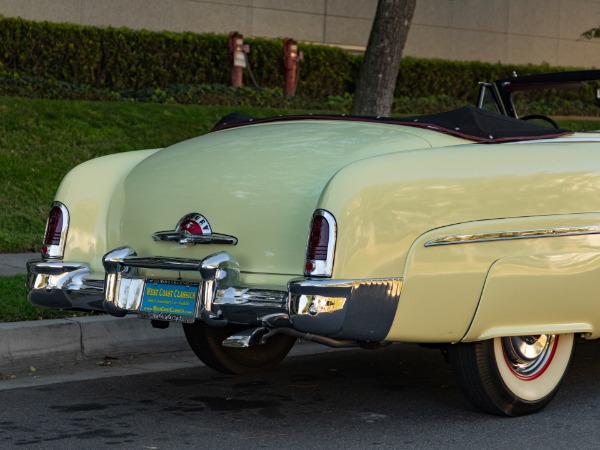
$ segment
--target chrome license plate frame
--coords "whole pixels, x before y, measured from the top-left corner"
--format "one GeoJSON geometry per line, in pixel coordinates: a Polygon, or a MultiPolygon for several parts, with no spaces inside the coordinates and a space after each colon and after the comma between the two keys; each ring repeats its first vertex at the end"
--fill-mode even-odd
{"type": "Polygon", "coordinates": [[[138,311],[138,316],[142,318],[172,322],[193,323],[195,320],[197,306],[201,290],[200,287],[201,283],[181,280],[155,279],[146,279],[144,285],[141,302],[138,311]]]}

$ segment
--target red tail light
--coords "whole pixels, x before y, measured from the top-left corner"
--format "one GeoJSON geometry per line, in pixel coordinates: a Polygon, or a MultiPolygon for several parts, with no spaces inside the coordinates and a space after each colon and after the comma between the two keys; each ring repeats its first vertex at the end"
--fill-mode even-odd
{"type": "Polygon", "coordinates": [[[57,206],[53,206],[50,211],[45,234],[44,241],[44,245],[59,245],[61,237],[63,224],[63,214],[61,208],[57,206]]]}
{"type": "Polygon", "coordinates": [[[62,258],[64,253],[64,247],[69,221],[69,214],[67,208],[61,202],[54,202],[51,208],[47,222],[42,251],[42,257],[47,258],[62,258]]]}
{"type": "Polygon", "coordinates": [[[317,210],[313,215],[307,244],[306,255],[306,260],[304,274],[307,276],[331,277],[332,273],[336,236],[336,224],[334,216],[326,210],[317,210]]]}
{"type": "Polygon", "coordinates": [[[313,219],[308,242],[307,251],[307,259],[318,260],[326,260],[329,240],[329,225],[323,216],[315,216],[313,219]]]}

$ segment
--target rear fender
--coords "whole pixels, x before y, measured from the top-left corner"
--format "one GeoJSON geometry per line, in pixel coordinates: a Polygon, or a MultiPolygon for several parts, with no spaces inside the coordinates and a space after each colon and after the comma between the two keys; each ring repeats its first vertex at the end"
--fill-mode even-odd
{"type": "Polygon", "coordinates": [[[109,229],[116,229],[109,222],[119,219],[109,214],[110,210],[118,205],[124,196],[116,194],[123,190],[123,182],[127,174],[140,162],[158,150],[154,149],[116,154],[97,158],[83,163],[71,170],[64,178],[57,192],[55,200],[65,204],[69,211],[70,222],[64,256],[64,261],[84,261],[90,263],[93,271],[103,271],[101,257],[108,251],[109,229]]]}
{"type": "MultiPolygon", "coordinates": [[[[590,252],[550,253],[511,256],[500,259],[493,264],[486,279],[480,302],[471,327],[463,340],[468,341],[482,340],[502,336],[572,333],[585,333],[591,338],[597,338],[600,319],[600,309],[598,305],[600,294],[600,253],[590,252]]],[[[571,241],[583,239],[580,237],[571,241]]]]}
{"type": "Polygon", "coordinates": [[[539,238],[495,239],[495,233],[506,231],[546,230],[573,227],[588,227],[600,224],[600,214],[577,214],[569,215],[489,220],[454,225],[429,231],[418,238],[410,249],[403,276],[404,282],[398,308],[387,340],[417,342],[457,342],[463,340],[477,340],[507,334],[522,334],[527,327],[532,335],[542,325],[563,324],[553,332],[589,331],[592,327],[592,298],[598,298],[598,290],[591,281],[596,274],[600,261],[597,257],[600,244],[600,234],[566,235],[539,238]],[[482,234],[488,237],[482,241],[440,244],[440,238],[482,234]],[[519,308],[525,308],[526,313],[519,316],[519,308]]]}

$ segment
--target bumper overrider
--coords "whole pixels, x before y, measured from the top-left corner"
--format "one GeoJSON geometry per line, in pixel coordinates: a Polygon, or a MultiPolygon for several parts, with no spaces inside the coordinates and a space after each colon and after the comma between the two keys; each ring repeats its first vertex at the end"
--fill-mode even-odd
{"type": "Polygon", "coordinates": [[[200,260],[163,257],[138,257],[132,248],[122,247],[108,253],[103,257],[104,280],[86,264],[49,260],[33,260],[28,262],[28,277],[29,300],[36,305],[59,309],[104,311],[118,317],[135,312],[141,317],[162,321],[189,322],[200,320],[213,327],[221,327],[229,323],[249,325],[248,333],[239,333],[227,339],[224,345],[235,347],[244,347],[255,344],[268,334],[283,333],[333,346],[342,346],[350,341],[375,343],[383,341],[389,332],[398,304],[402,283],[402,278],[343,280],[300,278],[289,280],[286,290],[264,289],[242,286],[239,280],[240,269],[236,260],[226,252],[217,253],[200,260]],[[159,307],[148,308],[144,301],[144,293],[154,283],[169,283],[180,286],[193,285],[194,293],[190,312],[186,315],[172,314],[170,310],[159,307]],[[198,282],[189,281],[180,274],[194,272],[200,275],[198,282]],[[165,272],[165,277],[140,275],[147,270],[153,274],[165,272]]]}

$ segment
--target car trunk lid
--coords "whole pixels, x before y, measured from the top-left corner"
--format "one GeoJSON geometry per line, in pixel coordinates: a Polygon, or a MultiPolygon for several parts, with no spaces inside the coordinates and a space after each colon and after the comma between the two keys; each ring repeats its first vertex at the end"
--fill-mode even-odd
{"type": "Polygon", "coordinates": [[[114,202],[113,214],[121,214],[120,229],[108,235],[113,247],[128,245],[144,256],[171,256],[198,259],[220,251],[227,251],[237,259],[243,272],[298,275],[302,273],[309,225],[311,217],[328,182],[335,173],[345,166],[361,159],[408,149],[429,148],[430,144],[422,137],[426,132],[401,126],[355,122],[306,121],[253,125],[213,133],[178,144],[158,152],[141,162],[125,179],[123,198],[114,202]],[[184,245],[175,242],[153,241],[152,234],[158,231],[173,230],[180,219],[190,213],[199,213],[209,222],[212,232],[235,236],[238,240],[237,245],[210,244],[184,245]]]}

